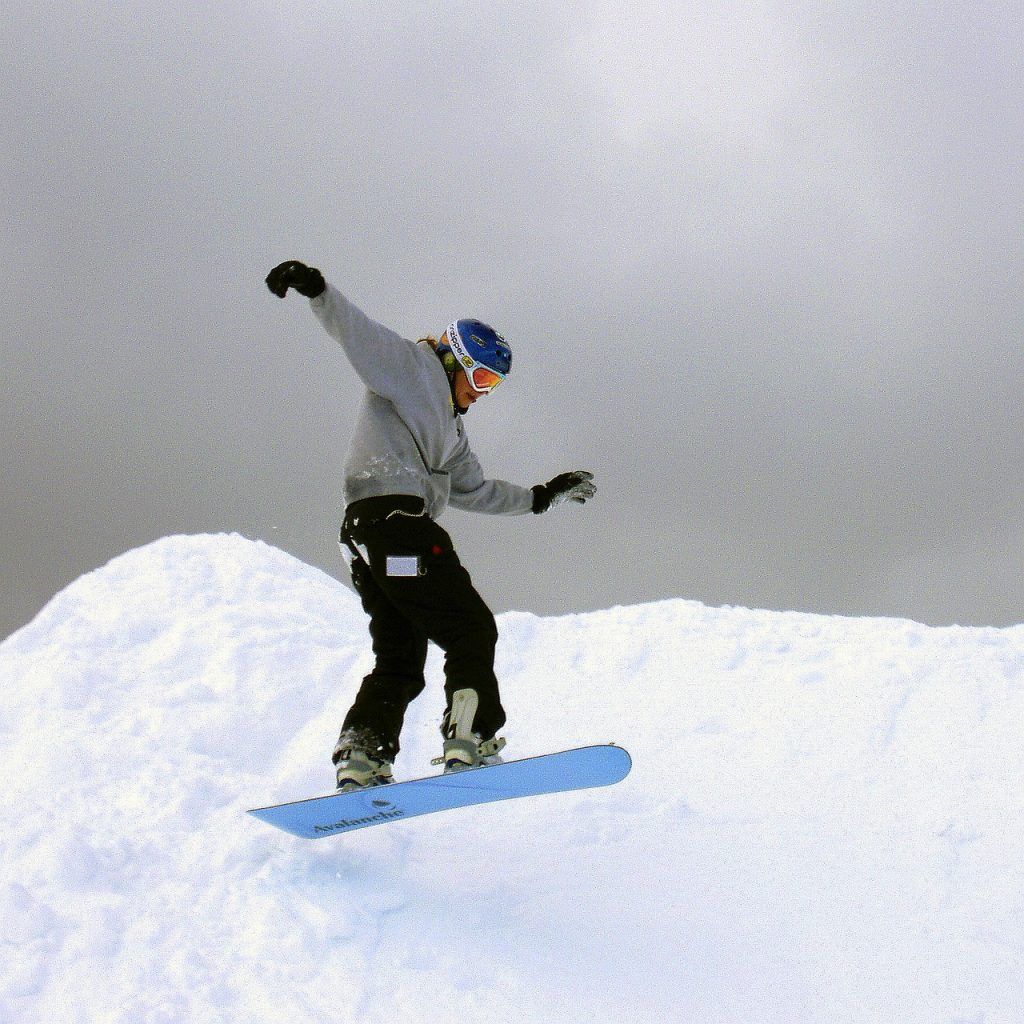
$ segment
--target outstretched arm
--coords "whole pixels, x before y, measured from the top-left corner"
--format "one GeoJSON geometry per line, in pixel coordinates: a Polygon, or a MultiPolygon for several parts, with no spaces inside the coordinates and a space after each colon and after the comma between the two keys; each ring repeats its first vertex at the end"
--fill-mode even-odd
{"type": "Polygon", "coordinates": [[[271,292],[283,299],[291,287],[311,300],[311,308],[328,334],[341,344],[352,366],[368,388],[391,401],[400,402],[415,364],[415,345],[367,316],[336,289],[326,283],[321,272],[293,259],[280,264],[267,275],[266,283],[271,292]]]}

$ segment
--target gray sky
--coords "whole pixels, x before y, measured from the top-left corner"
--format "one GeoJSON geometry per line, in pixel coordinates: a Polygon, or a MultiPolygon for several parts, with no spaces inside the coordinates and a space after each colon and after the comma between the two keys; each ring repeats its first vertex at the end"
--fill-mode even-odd
{"type": "Polygon", "coordinates": [[[491,607],[554,614],[680,596],[706,602],[992,626],[1024,622],[1021,444],[1024,20],[1018,3],[585,3],[213,3],[69,5],[36,1],[0,12],[4,270],[0,425],[3,604],[0,637],[24,623],[63,585],[121,552],[169,534],[228,530],[263,539],[347,581],[336,547],[342,464],[361,389],[353,373],[301,299],[275,300],[262,285],[267,270],[287,257],[309,261],[373,317],[414,338],[463,315],[493,322],[515,348],[515,378],[466,418],[473,445],[489,474],[531,485],[572,467],[595,471],[600,494],[587,508],[499,520],[451,511],[443,520],[491,607]]]}

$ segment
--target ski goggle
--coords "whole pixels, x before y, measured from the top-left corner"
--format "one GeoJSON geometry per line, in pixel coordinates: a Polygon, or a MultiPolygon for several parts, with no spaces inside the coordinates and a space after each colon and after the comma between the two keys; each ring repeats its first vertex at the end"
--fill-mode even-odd
{"type": "Polygon", "coordinates": [[[479,392],[488,393],[494,390],[505,378],[490,368],[477,363],[472,369],[468,369],[468,373],[472,387],[479,392]]]}
{"type": "Polygon", "coordinates": [[[445,331],[444,339],[452,350],[461,366],[468,376],[471,386],[477,391],[483,393],[490,393],[505,379],[505,375],[473,358],[467,350],[459,334],[457,325],[453,323],[445,331]]]}

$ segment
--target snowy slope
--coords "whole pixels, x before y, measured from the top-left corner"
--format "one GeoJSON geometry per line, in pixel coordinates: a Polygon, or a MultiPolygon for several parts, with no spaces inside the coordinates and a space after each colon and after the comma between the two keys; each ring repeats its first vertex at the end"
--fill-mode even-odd
{"type": "MultiPolygon", "coordinates": [[[[1021,760],[1024,743],[1024,629],[933,629],[910,622],[759,612],[673,601],[556,619],[504,614],[498,667],[510,716],[508,754],[521,756],[581,743],[615,741],[631,750],[635,770],[619,787],[448,813],[315,842],[292,839],[243,814],[246,807],[329,790],[329,754],[343,713],[369,663],[363,615],[350,590],[276,549],[235,536],[171,537],[118,558],[58,594],[33,622],[0,645],[0,766],[4,781],[0,875],[0,1020],[9,1022],[322,1022],[445,1024],[455,1020],[757,1022],[866,1022],[1008,1024],[1024,1020],[1024,825],[1021,760]]],[[[411,711],[397,775],[422,775],[438,744],[440,661],[431,655],[432,684],[411,711]]]]}

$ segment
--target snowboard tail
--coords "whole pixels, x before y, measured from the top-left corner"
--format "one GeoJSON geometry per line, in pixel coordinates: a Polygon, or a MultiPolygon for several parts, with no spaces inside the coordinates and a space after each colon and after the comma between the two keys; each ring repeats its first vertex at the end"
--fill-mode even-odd
{"type": "Polygon", "coordinates": [[[610,785],[625,779],[632,765],[627,750],[611,744],[584,747],[445,774],[252,809],[247,813],[300,838],[316,839],[440,811],[498,801],[610,785]]]}

